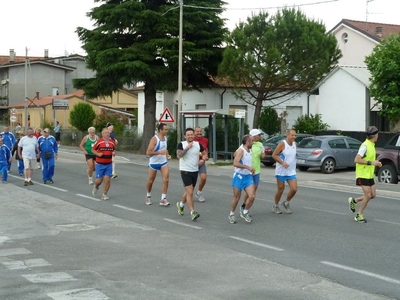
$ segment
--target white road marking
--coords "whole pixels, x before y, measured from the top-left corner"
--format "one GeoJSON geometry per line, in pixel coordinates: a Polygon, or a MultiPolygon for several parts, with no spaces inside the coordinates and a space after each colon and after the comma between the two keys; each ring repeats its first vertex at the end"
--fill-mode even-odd
{"type": "Polygon", "coordinates": [[[72,281],[76,281],[77,279],[68,274],[64,272],[54,272],[50,273],[43,273],[31,274],[21,275],[24,277],[29,281],[33,283],[50,283],[59,282],[72,281]]]}
{"type": "Polygon", "coordinates": [[[83,289],[79,289],[69,290],[47,294],[47,295],[55,300],[89,300],[87,299],[96,300],[108,300],[109,298],[105,295],[98,291],[94,289],[88,288],[81,288],[83,289]]]}
{"type": "Polygon", "coordinates": [[[23,255],[24,254],[30,254],[32,253],[28,250],[24,248],[12,248],[10,249],[1,249],[0,252],[0,257],[3,256],[23,255]]]}
{"type": "Polygon", "coordinates": [[[273,250],[278,251],[285,251],[284,249],[272,246],[265,244],[260,243],[237,237],[233,236],[229,236],[229,238],[233,239],[247,243],[258,246],[273,250]]]}
{"type": "Polygon", "coordinates": [[[400,223],[393,222],[384,220],[376,219],[372,219],[375,221],[384,223],[396,225],[400,225],[400,223]]]}
{"type": "Polygon", "coordinates": [[[347,213],[338,212],[327,210],[322,209],[318,209],[310,207],[303,207],[306,209],[317,211],[330,213],[335,214],[343,215],[347,215],[347,213]]]}
{"type": "Polygon", "coordinates": [[[131,208],[125,206],[119,205],[114,204],[113,206],[126,210],[137,212],[143,212],[140,210],[138,210],[131,208]]]}
{"type": "Polygon", "coordinates": [[[6,241],[10,239],[6,236],[0,236],[0,245],[6,241]]]}
{"type": "Polygon", "coordinates": [[[54,189],[60,191],[64,192],[68,192],[68,190],[63,189],[55,187],[49,184],[45,184],[39,183],[39,185],[54,189]]]}
{"type": "Polygon", "coordinates": [[[400,286],[400,280],[398,280],[388,277],[384,276],[374,273],[363,270],[357,269],[350,267],[334,263],[326,261],[321,261],[321,263],[326,265],[345,270],[368,276],[385,281],[391,283],[399,284],[400,286]]]}
{"type": "Polygon", "coordinates": [[[189,227],[195,229],[201,229],[203,228],[193,225],[191,225],[181,222],[170,219],[164,218],[163,220],[179,225],[189,227]]]}
{"type": "Polygon", "coordinates": [[[92,200],[96,201],[100,201],[99,202],[103,200],[101,200],[96,198],[81,194],[75,194],[78,196],[92,200]]]}
{"type": "Polygon", "coordinates": [[[51,264],[45,260],[43,259],[30,259],[23,261],[15,260],[7,262],[3,262],[2,264],[6,266],[8,269],[12,270],[25,269],[29,268],[38,267],[51,266],[51,264]]]}

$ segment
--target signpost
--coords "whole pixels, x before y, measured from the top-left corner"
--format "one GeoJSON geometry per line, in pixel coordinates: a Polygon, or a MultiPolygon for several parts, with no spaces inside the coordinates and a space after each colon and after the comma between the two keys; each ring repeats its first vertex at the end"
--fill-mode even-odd
{"type": "Polygon", "coordinates": [[[17,121],[17,117],[15,115],[11,115],[13,116],[10,116],[10,122],[14,123],[15,122],[17,121]]]}
{"type": "Polygon", "coordinates": [[[175,121],[169,109],[166,107],[160,117],[159,120],[160,124],[161,122],[164,123],[174,123],[175,121]]]}
{"type": "Polygon", "coordinates": [[[68,110],[69,108],[69,100],[67,99],[53,99],[52,104],[54,110],[58,110],[56,109],[63,110],[68,110]]]}

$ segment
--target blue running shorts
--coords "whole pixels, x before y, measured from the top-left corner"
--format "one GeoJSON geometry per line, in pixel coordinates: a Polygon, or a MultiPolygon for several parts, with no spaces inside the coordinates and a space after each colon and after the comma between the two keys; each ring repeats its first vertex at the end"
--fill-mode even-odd
{"type": "Polygon", "coordinates": [[[241,174],[237,173],[234,173],[233,176],[232,182],[232,186],[240,190],[243,190],[253,184],[254,184],[253,179],[253,175],[250,174],[246,175],[241,174]]]}

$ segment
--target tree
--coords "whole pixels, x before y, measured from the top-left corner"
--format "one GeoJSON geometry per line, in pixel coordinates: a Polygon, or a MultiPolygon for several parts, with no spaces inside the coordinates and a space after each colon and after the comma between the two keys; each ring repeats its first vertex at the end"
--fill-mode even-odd
{"type": "Polygon", "coordinates": [[[381,107],[380,113],[388,118],[393,123],[400,121],[400,32],[397,36],[392,35],[382,41],[379,45],[375,47],[371,55],[367,57],[365,61],[368,69],[371,73],[370,96],[374,98],[381,107]]]}
{"type": "MultiPolygon", "coordinates": [[[[83,48],[87,53],[87,67],[96,71],[96,77],[89,79],[78,79],[74,81],[74,87],[83,89],[88,98],[108,95],[125,85],[130,85],[140,82],[144,83],[145,104],[144,114],[145,124],[143,130],[143,141],[141,147],[141,153],[145,152],[148,142],[155,133],[156,115],[156,90],[176,91],[178,86],[179,40],[179,0],[95,0],[104,3],[88,12],[88,16],[95,21],[95,28],[91,30],[79,27],[76,32],[83,43],[83,48]]],[[[208,87],[213,83],[209,76],[216,75],[218,66],[222,59],[222,51],[221,47],[226,30],[223,26],[223,21],[219,16],[222,12],[222,0],[185,0],[183,19],[183,85],[195,89],[203,87],[208,87]]]]}
{"type": "Polygon", "coordinates": [[[219,69],[219,75],[225,77],[235,87],[234,92],[236,97],[255,107],[253,122],[253,128],[258,128],[260,115],[264,101],[293,97],[309,89],[336,65],[341,55],[334,35],[326,33],[325,27],[322,23],[309,19],[298,10],[284,8],[271,18],[267,12],[261,12],[257,15],[253,15],[247,19],[247,23],[242,22],[228,35],[227,46],[223,54],[223,60],[219,69]]]}
{"type": "Polygon", "coordinates": [[[260,128],[261,130],[269,135],[277,134],[280,130],[280,126],[281,126],[279,118],[277,113],[275,109],[270,106],[266,106],[263,110],[260,116],[259,122],[260,124],[260,128]]]}
{"type": "Polygon", "coordinates": [[[96,116],[95,112],[90,104],[84,102],[80,102],[80,103],[75,104],[70,112],[69,121],[70,124],[77,129],[82,132],[87,131],[88,128],[93,125],[93,122],[96,116]]]}

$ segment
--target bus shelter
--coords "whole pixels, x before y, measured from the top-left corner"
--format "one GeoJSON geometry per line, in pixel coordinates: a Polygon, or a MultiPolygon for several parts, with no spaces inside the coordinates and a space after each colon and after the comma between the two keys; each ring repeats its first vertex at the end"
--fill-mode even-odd
{"type": "MultiPolygon", "coordinates": [[[[233,114],[231,114],[230,110],[214,109],[216,110],[202,110],[195,109],[191,110],[180,111],[182,117],[181,128],[181,132],[183,133],[187,127],[195,127],[199,124],[198,120],[208,120],[209,135],[208,140],[209,138],[209,155],[213,160],[214,164],[217,160],[218,155],[223,155],[226,161],[229,156],[232,161],[233,157],[233,153],[229,151],[228,146],[228,137],[229,133],[228,126],[228,116],[233,114]],[[216,140],[217,120],[216,116],[219,115],[225,116],[225,120],[224,124],[225,128],[224,133],[224,149],[216,149],[216,140]],[[190,123],[190,120],[195,121],[190,123]]],[[[244,134],[244,117],[240,119],[239,133],[239,137],[242,137],[244,134]]]]}

